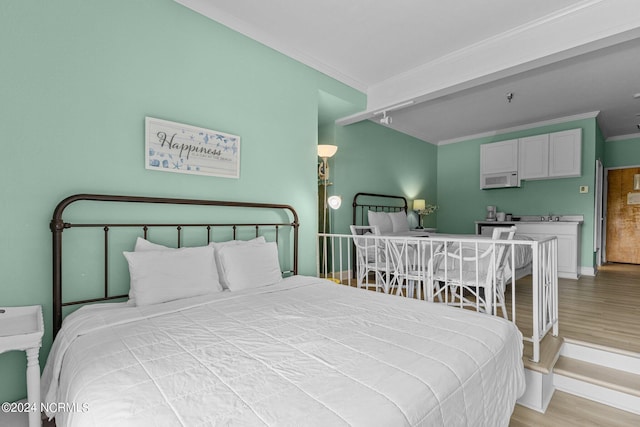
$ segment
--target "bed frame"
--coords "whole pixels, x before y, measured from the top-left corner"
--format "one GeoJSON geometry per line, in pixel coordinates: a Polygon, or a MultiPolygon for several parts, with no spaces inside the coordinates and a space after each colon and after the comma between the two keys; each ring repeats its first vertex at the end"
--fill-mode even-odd
{"type": "MultiPolygon", "coordinates": [[[[367,212],[370,210],[378,212],[397,212],[402,211],[407,212],[408,206],[406,198],[401,196],[379,194],[373,193],[359,192],[354,196],[352,205],[353,209],[352,225],[368,225],[368,216],[367,212]]],[[[356,254],[354,250],[351,256],[352,265],[356,265],[356,254]]],[[[356,278],[355,268],[351,277],[356,278]]]]}
{"type": "Polygon", "coordinates": [[[353,225],[368,225],[367,212],[370,210],[375,211],[396,212],[403,211],[407,212],[408,206],[406,198],[401,196],[366,193],[362,192],[355,195],[353,201],[353,225]]]}
{"type": "Polygon", "coordinates": [[[288,274],[298,274],[298,232],[299,224],[297,212],[290,205],[259,203],[171,198],[115,195],[77,194],[64,199],[56,207],[50,224],[53,240],[53,331],[54,338],[61,326],[63,317],[63,307],[126,298],[126,294],[110,295],[109,286],[109,230],[116,228],[126,228],[142,230],[142,234],[145,239],[150,228],[176,229],[177,247],[181,246],[185,228],[203,229],[208,243],[212,241],[212,230],[220,228],[232,229],[233,239],[237,239],[238,228],[255,228],[255,237],[260,236],[264,229],[275,230],[275,240],[279,248],[285,245],[280,240],[292,241],[292,249],[288,250],[287,256],[291,256],[290,269],[282,272],[288,274]],[[287,217],[288,221],[261,223],[218,222],[213,219],[216,209],[207,210],[207,218],[212,217],[211,221],[194,223],[189,221],[183,222],[128,222],[108,223],[100,221],[96,222],[67,222],[63,220],[63,214],[66,208],[75,203],[88,201],[126,207],[126,204],[147,204],[197,206],[224,209],[228,216],[236,208],[260,209],[264,212],[271,211],[287,217]],[[102,264],[104,271],[104,293],[94,298],[67,301],[63,301],[63,232],[73,228],[91,228],[103,231],[104,257],[102,264]],[[293,236],[287,235],[285,239],[280,239],[283,227],[292,230],[293,236]]]}

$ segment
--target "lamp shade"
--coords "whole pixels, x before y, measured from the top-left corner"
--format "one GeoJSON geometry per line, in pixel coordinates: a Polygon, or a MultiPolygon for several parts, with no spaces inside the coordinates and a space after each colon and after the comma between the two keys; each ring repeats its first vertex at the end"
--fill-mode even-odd
{"type": "Polygon", "coordinates": [[[415,199],[413,202],[413,210],[415,211],[424,210],[426,205],[426,203],[425,199],[415,199]]]}
{"type": "Polygon", "coordinates": [[[327,145],[321,144],[317,146],[317,148],[318,156],[322,158],[329,158],[333,156],[337,151],[338,147],[334,145],[327,145]]]}

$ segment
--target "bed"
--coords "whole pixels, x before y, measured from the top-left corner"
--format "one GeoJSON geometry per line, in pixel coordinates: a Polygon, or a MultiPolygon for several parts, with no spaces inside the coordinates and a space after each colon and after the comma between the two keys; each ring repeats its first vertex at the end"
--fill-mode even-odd
{"type": "MultiPolygon", "coordinates": [[[[61,426],[228,425],[496,426],[507,425],[516,400],[524,391],[524,372],[522,364],[522,337],[515,325],[499,318],[435,304],[358,290],[319,278],[297,275],[298,221],[294,208],[278,205],[143,197],[78,195],[64,200],[55,210],[52,222],[54,257],[54,329],[57,334],[42,376],[42,395],[45,403],[63,402],[68,410],[48,414],[61,426]],[[204,253],[208,250],[181,244],[187,227],[204,228],[208,237],[205,247],[214,247],[210,261],[224,286],[196,295],[172,295],[170,286],[190,288],[179,279],[168,278],[155,293],[141,286],[142,279],[134,273],[140,266],[129,261],[131,290],[111,296],[113,273],[107,277],[98,297],[75,300],[62,291],[75,277],[67,278],[62,269],[74,271],[62,251],[71,249],[63,233],[90,228],[100,229],[99,238],[105,254],[123,258],[114,241],[127,242],[129,238],[110,236],[114,228],[136,230],[135,242],[124,244],[126,256],[146,261],[157,258],[163,262],[192,250],[204,253]],[[126,221],[118,222],[62,220],[63,211],[72,204],[87,202],[114,205],[155,204],[248,211],[275,210],[278,221],[241,222],[218,221],[172,222],[126,221]],[[174,248],[154,246],[151,230],[157,227],[175,228],[180,236],[174,248]],[[226,251],[210,241],[211,228],[233,228],[232,250],[226,251]],[[244,242],[235,232],[240,226],[252,230],[244,242]],[[82,305],[61,322],[64,307],[82,305]],[[239,274],[254,267],[263,273],[258,277],[239,274]],[[273,262],[285,273],[274,279],[273,262]],[[269,258],[270,271],[261,267],[262,259],[269,258]],[[273,242],[279,253],[273,259],[273,242]]],[[[111,272],[114,261],[106,255],[101,269],[111,272]]],[[[105,209],[97,208],[98,216],[104,216],[105,209]]],[[[65,235],[75,245],[79,242],[65,235]]]]}
{"type": "MultiPolygon", "coordinates": [[[[368,225],[377,226],[381,235],[392,237],[423,238],[434,237],[450,237],[455,238],[470,237],[477,238],[481,236],[469,236],[428,232],[418,229],[410,229],[409,222],[407,218],[408,206],[406,198],[401,196],[360,192],[355,195],[353,201],[353,225],[357,226],[368,225]]],[[[533,258],[530,246],[526,245],[515,245],[509,248],[506,258],[508,265],[507,273],[509,278],[519,279],[532,273],[531,272],[533,258]],[[510,268],[512,263],[516,269],[510,268]],[[513,249],[513,257],[511,254],[513,249]]],[[[512,239],[523,241],[531,241],[530,237],[517,234],[512,239]]]]}
{"type": "Polygon", "coordinates": [[[353,209],[352,214],[352,225],[358,226],[369,225],[378,227],[382,235],[397,237],[428,237],[431,233],[423,229],[411,229],[408,218],[408,204],[406,198],[402,196],[389,195],[363,192],[359,192],[354,197],[352,205],[353,209]]]}

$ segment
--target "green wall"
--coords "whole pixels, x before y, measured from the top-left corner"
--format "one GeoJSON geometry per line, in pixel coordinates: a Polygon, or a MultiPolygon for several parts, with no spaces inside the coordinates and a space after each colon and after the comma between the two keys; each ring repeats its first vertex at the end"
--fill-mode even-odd
{"type": "Polygon", "coordinates": [[[449,233],[475,233],[475,221],[486,218],[486,205],[496,205],[498,210],[516,215],[581,214],[585,217],[581,233],[581,266],[593,267],[593,232],[596,143],[597,125],[595,119],[584,119],[460,142],[438,147],[437,174],[438,189],[437,197],[440,208],[438,215],[438,231],[449,233]],[[480,190],[480,145],[487,143],[565,130],[581,127],[583,140],[582,151],[582,176],[577,178],[566,178],[551,180],[523,181],[520,188],[480,190]],[[580,185],[589,185],[589,192],[585,194],[578,193],[580,185]]]}
{"type": "Polygon", "coordinates": [[[605,157],[604,167],[607,168],[627,167],[632,167],[640,165],[640,137],[639,137],[620,140],[607,141],[604,145],[605,157]]]}
{"type": "MultiPolygon", "coordinates": [[[[363,192],[403,196],[407,198],[411,208],[411,201],[416,198],[425,198],[432,204],[437,203],[436,195],[437,189],[437,147],[433,145],[369,121],[366,121],[343,127],[336,127],[334,140],[339,149],[335,156],[330,159],[331,181],[335,184],[329,188],[328,193],[342,196],[343,203],[340,209],[332,213],[333,224],[332,232],[350,234],[349,226],[352,222],[352,201],[356,193],[363,192]]],[[[436,214],[426,217],[425,226],[435,226],[436,214]]],[[[410,218],[417,226],[417,217],[410,211],[410,218]]]]}
{"type": "MultiPolygon", "coordinates": [[[[351,222],[351,201],[357,191],[404,195],[410,200],[423,197],[441,209],[426,220],[425,226],[437,226],[441,232],[473,233],[475,220],[482,219],[489,203],[514,214],[584,214],[582,261],[587,267],[592,260],[593,192],[578,194],[579,185],[594,186],[593,163],[604,151],[606,167],[640,164],[639,140],[603,142],[594,118],[437,147],[368,121],[340,128],[330,121],[365,108],[365,95],[169,0],[114,0],[106,2],[26,0],[0,3],[0,47],[3,55],[0,67],[0,125],[6,162],[0,172],[2,207],[0,254],[0,306],[43,304],[47,330],[40,357],[43,365],[51,343],[51,237],[48,225],[55,203],[71,194],[85,192],[280,202],[296,206],[301,218],[301,273],[315,274],[315,236],[317,229],[316,143],[335,143],[340,149],[330,161],[333,185],[328,192],[344,197],[341,209],[333,213],[333,232],[346,233],[351,222]],[[479,144],[579,127],[583,129],[582,178],[524,182],[521,189],[479,190],[479,144]],[[157,117],[242,136],[240,180],[147,171],[144,167],[144,116],[157,117]],[[329,121],[320,120],[319,105],[339,105],[329,121]]],[[[25,358],[21,351],[0,355],[0,401],[11,401],[26,396],[24,376],[25,358]]]]}
{"type": "MultiPolygon", "coordinates": [[[[5,164],[0,170],[2,210],[0,254],[0,306],[43,304],[46,323],[46,333],[41,354],[42,367],[51,344],[51,235],[48,226],[54,206],[67,195],[84,192],[276,202],[294,205],[301,218],[301,273],[315,274],[315,237],[317,229],[317,207],[316,152],[319,91],[329,93],[346,100],[362,110],[367,102],[364,95],[318,72],[222,26],[170,0],[55,1],[25,0],[0,3],[0,131],[5,164]],[[240,180],[149,171],[144,168],[144,116],[155,117],[235,134],[242,137],[240,180]]],[[[0,401],[10,401],[26,396],[24,353],[12,352],[0,356],[0,401]]]]}

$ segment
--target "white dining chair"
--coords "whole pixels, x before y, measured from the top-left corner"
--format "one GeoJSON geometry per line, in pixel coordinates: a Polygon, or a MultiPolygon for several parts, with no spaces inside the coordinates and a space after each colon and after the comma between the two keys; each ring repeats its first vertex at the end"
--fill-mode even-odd
{"type": "Polygon", "coordinates": [[[359,226],[351,225],[350,228],[356,252],[356,274],[357,286],[360,288],[367,288],[374,287],[376,291],[380,291],[388,293],[395,284],[396,277],[394,268],[388,246],[385,239],[381,238],[379,230],[377,226],[359,226]],[[371,275],[373,275],[373,281],[371,281],[371,275]]]}
{"type": "Polygon", "coordinates": [[[429,279],[432,283],[439,282],[441,285],[438,291],[438,295],[445,303],[461,307],[472,307],[479,311],[495,315],[499,306],[504,318],[508,318],[504,295],[508,273],[506,271],[509,267],[506,261],[509,245],[505,243],[495,243],[496,240],[512,240],[516,230],[516,227],[501,227],[494,229],[491,240],[486,243],[478,243],[463,245],[451,243],[444,249],[435,254],[429,264],[429,279]]]}
{"type": "Polygon", "coordinates": [[[425,284],[428,281],[427,272],[428,259],[430,254],[426,251],[430,250],[424,243],[424,239],[391,239],[389,243],[390,261],[394,275],[393,286],[390,290],[391,293],[411,298],[426,299],[425,284]]]}

